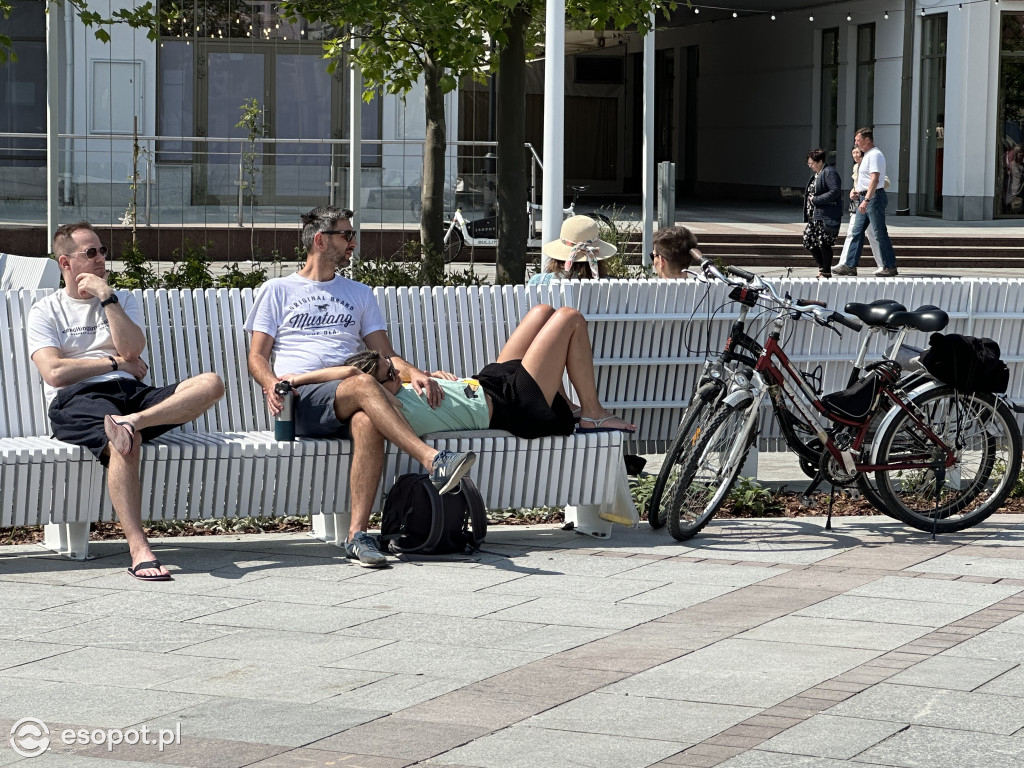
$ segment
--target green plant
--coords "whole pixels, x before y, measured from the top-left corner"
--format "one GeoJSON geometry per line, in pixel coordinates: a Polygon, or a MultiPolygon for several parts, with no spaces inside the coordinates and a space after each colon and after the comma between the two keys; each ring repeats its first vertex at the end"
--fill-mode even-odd
{"type": "Polygon", "coordinates": [[[774,493],[760,485],[754,478],[740,477],[730,492],[727,502],[731,507],[731,512],[735,515],[763,516],[766,512],[779,512],[780,506],[777,502],[774,493]]]}
{"type": "Polygon", "coordinates": [[[354,260],[346,271],[349,278],[370,286],[404,286],[413,287],[427,285],[468,286],[486,285],[486,278],[476,273],[471,264],[466,270],[444,273],[443,259],[421,259],[422,249],[419,242],[407,241],[389,258],[372,261],[354,260]],[[435,267],[441,268],[439,273],[435,267]]]}
{"type": "Polygon", "coordinates": [[[629,477],[629,488],[635,505],[642,517],[645,517],[650,504],[657,476],[649,473],[641,473],[641,475],[629,477]]]}
{"type": "Polygon", "coordinates": [[[240,160],[243,173],[243,177],[240,182],[243,193],[247,190],[249,194],[250,220],[250,248],[253,260],[257,260],[255,240],[255,230],[254,209],[256,198],[257,182],[262,170],[258,163],[257,140],[263,137],[265,128],[263,110],[258,100],[254,98],[245,100],[240,107],[241,117],[235,127],[245,129],[247,133],[247,142],[243,147],[240,160]]]}
{"type": "Polygon", "coordinates": [[[152,269],[141,248],[137,242],[129,242],[122,248],[121,260],[124,265],[122,272],[111,272],[108,281],[112,287],[124,289],[141,289],[162,287],[163,282],[160,276],[152,269]]]}
{"type": "Polygon", "coordinates": [[[215,282],[209,268],[210,264],[209,252],[210,242],[195,247],[187,238],[182,249],[175,249],[172,253],[172,259],[175,265],[164,276],[164,287],[171,289],[180,289],[209,288],[213,287],[215,282]]]}
{"type": "Polygon", "coordinates": [[[254,266],[252,270],[247,272],[242,270],[236,261],[223,267],[224,273],[216,277],[216,288],[256,288],[268,279],[268,270],[262,266],[254,266]]]}

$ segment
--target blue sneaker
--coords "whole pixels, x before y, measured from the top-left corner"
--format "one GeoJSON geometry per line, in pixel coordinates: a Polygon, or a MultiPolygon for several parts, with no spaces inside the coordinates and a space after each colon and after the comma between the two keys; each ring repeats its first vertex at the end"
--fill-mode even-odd
{"type": "Polygon", "coordinates": [[[379,550],[375,538],[366,532],[359,532],[345,543],[345,551],[348,558],[357,560],[363,567],[386,567],[388,564],[386,556],[379,550]]]}
{"type": "Polygon", "coordinates": [[[456,488],[462,478],[474,464],[477,457],[473,451],[461,452],[456,452],[444,450],[440,452],[434,457],[430,476],[430,480],[440,494],[448,493],[456,488]]]}

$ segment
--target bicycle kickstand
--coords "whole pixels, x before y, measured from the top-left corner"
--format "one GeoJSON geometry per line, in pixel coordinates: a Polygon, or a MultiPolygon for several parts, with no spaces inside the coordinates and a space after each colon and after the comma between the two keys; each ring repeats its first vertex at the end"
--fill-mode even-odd
{"type": "Polygon", "coordinates": [[[939,505],[942,486],[945,480],[945,468],[944,464],[936,463],[934,470],[935,480],[935,504],[933,512],[933,521],[932,540],[936,541],[937,524],[939,513],[939,505]]]}

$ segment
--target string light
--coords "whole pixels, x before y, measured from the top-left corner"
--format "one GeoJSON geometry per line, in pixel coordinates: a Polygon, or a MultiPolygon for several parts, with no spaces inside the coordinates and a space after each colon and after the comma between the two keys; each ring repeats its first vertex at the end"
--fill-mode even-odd
{"type": "Polygon", "coordinates": [[[733,19],[738,17],[738,13],[734,11],[732,14],[733,19]]]}
{"type": "Polygon", "coordinates": [[[848,13],[846,19],[849,22],[853,21],[852,20],[852,14],[848,13]]]}
{"type": "Polygon", "coordinates": [[[776,16],[774,12],[773,11],[770,17],[771,21],[775,21],[776,20],[776,16]]]}
{"type": "Polygon", "coordinates": [[[884,19],[887,20],[888,20],[889,16],[887,9],[884,14],[884,19]]]}
{"type": "Polygon", "coordinates": [[[809,16],[809,21],[811,22],[815,21],[814,20],[813,14],[809,16]]]}

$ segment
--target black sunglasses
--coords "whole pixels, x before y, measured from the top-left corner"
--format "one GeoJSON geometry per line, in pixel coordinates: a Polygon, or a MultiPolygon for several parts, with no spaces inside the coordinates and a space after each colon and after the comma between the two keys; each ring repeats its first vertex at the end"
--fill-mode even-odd
{"type": "Polygon", "coordinates": [[[393,381],[397,378],[397,373],[392,361],[390,357],[385,358],[388,364],[388,369],[387,374],[383,381],[379,382],[382,384],[387,383],[393,381]]]}
{"type": "Polygon", "coordinates": [[[347,230],[330,230],[321,232],[321,234],[328,235],[342,235],[347,242],[352,242],[357,237],[357,231],[353,229],[347,230]]]}
{"type": "Polygon", "coordinates": [[[107,258],[108,250],[106,246],[101,246],[97,249],[96,247],[91,247],[86,250],[63,254],[70,256],[84,253],[88,259],[94,259],[98,255],[102,256],[105,260],[106,256],[107,258]]]}

